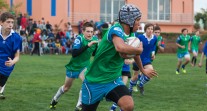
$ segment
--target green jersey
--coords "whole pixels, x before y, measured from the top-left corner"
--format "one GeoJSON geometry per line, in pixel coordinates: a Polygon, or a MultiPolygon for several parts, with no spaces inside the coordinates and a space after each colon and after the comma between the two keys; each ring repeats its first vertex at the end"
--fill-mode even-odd
{"type": "MultiPolygon", "coordinates": [[[[97,44],[93,44],[93,45],[89,47],[79,55],[75,57],[72,57],[69,63],[65,66],[67,70],[72,71],[79,71],[90,64],[90,58],[92,54],[95,50],[97,46],[97,44]]],[[[89,42],[99,40],[94,36],[89,40],[85,38],[83,34],[79,35],[75,40],[73,45],[73,49],[79,49],[88,45],[89,42]]]]}
{"type": "Polygon", "coordinates": [[[177,53],[184,53],[188,52],[188,44],[190,40],[190,36],[189,35],[183,36],[185,35],[180,35],[177,39],[177,43],[181,45],[181,46],[185,46],[185,48],[183,49],[179,47],[178,46],[177,53]]]}
{"type": "Polygon", "coordinates": [[[198,51],[199,47],[199,43],[201,42],[200,39],[200,37],[195,35],[191,37],[191,49],[197,51],[198,51]]]}
{"type": "Polygon", "coordinates": [[[114,81],[116,79],[121,76],[122,67],[124,62],[124,59],[120,57],[119,52],[117,52],[114,45],[112,41],[112,36],[115,35],[116,35],[121,38],[125,41],[128,36],[126,36],[122,27],[120,24],[115,24],[114,26],[110,27],[110,28],[106,33],[102,39],[102,40],[100,43],[96,52],[96,54],[93,61],[89,66],[85,75],[85,78],[88,82],[93,83],[106,83],[114,81]]]}
{"type": "Polygon", "coordinates": [[[162,36],[158,36],[157,39],[156,47],[155,54],[156,55],[158,51],[159,48],[158,43],[163,41],[163,40],[162,36]]]}

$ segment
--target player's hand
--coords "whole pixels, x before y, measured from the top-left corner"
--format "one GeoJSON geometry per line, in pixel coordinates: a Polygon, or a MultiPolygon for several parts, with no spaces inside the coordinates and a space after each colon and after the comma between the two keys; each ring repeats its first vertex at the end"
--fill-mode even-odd
{"type": "Polygon", "coordinates": [[[180,47],[183,49],[185,49],[185,45],[180,47]]]}
{"type": "Polygon", "coordinates": [[[92,42],[88,43],[88,47],[92,46],[94,44],[98,43],[98,41],[90,41],[92,42]]]}
{"type": "Polygon", "coordinates": [[[201,67],[202,67],[202,63],[199,63],[198,66],[201,67]]]}
{"type": "Polygon", "coordinates": [[[10,67],[14,65],[13,60],[9,57],[8,56],[8,61],[5,62],[5,65],[8,67],[10,67]]]}
{"type": "Polygon", "coordinates": [[[151,59],[154,60],[155,59],[155,55],[153,54],[152,53],[151,59]]]}
{"type": "Polygon", "coordinates": [[[151,69],[144,69],[143,73],[148,77],[151,78],[155,76],[157,77],[157,72],[155,70],[151,69]]]}

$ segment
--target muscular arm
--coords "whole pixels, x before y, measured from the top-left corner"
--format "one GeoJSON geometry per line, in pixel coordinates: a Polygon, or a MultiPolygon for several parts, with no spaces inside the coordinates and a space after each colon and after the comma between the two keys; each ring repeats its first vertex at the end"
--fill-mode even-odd
{"type": "Polygon", "coordinates": [[[88,48],[88,45],[85,46],[79,49],[73,49],[72,52],[72,57],[77,57],[78,56],[88,48]]]}
{"type": "Polygon", "coordinates": [[[141,54],[143,49],[141,43],[140,46],[141,47],[137,48],[133,47],[128,45],[124,43],[124,40],[119,37],[115,35],[113,35],[112,41],[114,44],[116,51],[120,52],[121,53],[132,54],[136,54],[140,55],[141,54]]]}

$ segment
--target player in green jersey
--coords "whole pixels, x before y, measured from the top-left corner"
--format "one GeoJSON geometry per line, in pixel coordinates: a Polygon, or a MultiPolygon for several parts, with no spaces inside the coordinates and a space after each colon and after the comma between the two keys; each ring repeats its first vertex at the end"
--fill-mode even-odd
{"type": "Polygon", "coordinates": [[[196,65],[197,57],[199,48],[199,44],[202,44],[199,34],[199,30],[198,29],[195,33],[195,35],[191,37],[191,43],[190,41],[191,48],[191,52],[192,50],[193,56],[191,61],[191,65],[194,66],[196,65]]]}
{"type": "Polygon", "coordinates": [[[178,48],[177,50],[177,54],[178,60],[176,74],[181,74],[179,73],[180,67],[180,65],[182,68],[183,73],[186,73],[185,66],[189,63],[190,59],[190,55],[188,50],[190,50],[189,45],[190,40],[190,36],[188,34],[188,30],[185,28],[184,27],[181,31],[182,33],[177,39],[176,44],[178,48]],[[182,63],[182,59],[185,58],[185,61],[183,65],[182,66],[181,65],[182,63]]]}
{"type": "Polygon", "coordinates": [[[162,36],[160,35],[161,31],[161,28],[157,25],[155,25],[154,28],[154,34],[157,38],[157,42],[156,46],[155,55],[157,54],[158,50],[160,50],[160,52],[164,52],[164,42],[162,36]]]}
{"type": "Polygon", "coordinates": [[[105,98],[114,102],[124,111],[133,111],[134,105],[132,97],[130,96],[128,88],[124,84],[121,78],[121,73],[124,60],[120,55],[125,54],[132,54],[136,55],[134,59],[141,71],[145,74],[150,78],[158,74],[153,70],[147,70],[143,68],[139,54],[140,55],[143,49],[142,42],[139,47],[133,47],[129,45],[125,44],[126,38],[129,37],[131,32],[136,32],[138,28],[141,17],[141,13],[139,9],[133,5],[127,4],[120,9],[119,14],[119,23],[112,26],[106,33],[99,44],[96,54],[93,61],[89,66],[85,75],[85,79],[82,85],[82,111],[96,111],[97,108],[101,100],[105,97],[105,98]]]}
{"type": "Polygon", "coordinates": [[[65,66],[66,68],[66,77],[64,85],[60,87],[55,95],[52,99],[51,103],[50,104],[50,108],[52,109],[56,108],[56,105],[61,95],[62,95],[70,89],[74,80],[78,78],[79,78],[82,80],[84,80],[84,76],[83,74],[86,69],[86,68],[90,63],[90,58],[92,54],[93,54],[97,47],[98,40],[97,38],[93,36],[94,30],[94,26],[90,22],[86,22],[83,26],[83,34],[78,35],[75,40],[73,44],[72,54],[72,58],[71,58],[69,63],[65,66]]]}

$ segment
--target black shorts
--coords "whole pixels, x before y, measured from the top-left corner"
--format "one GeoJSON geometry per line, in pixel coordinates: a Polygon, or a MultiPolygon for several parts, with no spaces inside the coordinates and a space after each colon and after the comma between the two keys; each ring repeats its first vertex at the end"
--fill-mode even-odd
{"type": "MultiPolygon", "coordinates": [[[[133,68],[131,68],[135,71],[139,71],[139,69],[136,63],[133,63],[133,68]]],[[[150,64],[152,63],[148,63],[144,65],[143,66],[143,67],[150,64]]]]}
{"type": "Polygon", "coordinates": [[[6,83],[7,80],[9,76],[6,76],[2,74],[0,74],[0,86],[3,87],[6,83]]]}
{"type": "Polygon", "coordinates": [[[122,76],[128,76],[128,78],[131,78],[131,74],[130,71],[122,71],[122,76]]]}

